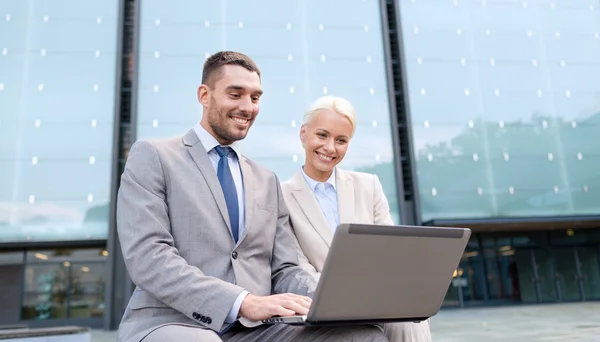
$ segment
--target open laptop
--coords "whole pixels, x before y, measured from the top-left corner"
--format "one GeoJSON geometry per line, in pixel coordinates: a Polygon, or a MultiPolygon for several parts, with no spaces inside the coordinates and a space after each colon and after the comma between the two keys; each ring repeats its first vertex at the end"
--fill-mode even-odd
{"type": "Polygon", "coordinates": [[[417,322],[425,320],[438,313],[471,234],[470,229],[420,226],[385,226],[362,224],[341,224],[336,231],[317,286],[309,312],[304,316],[274,317],[261,321],[267,324],[279,323],[314,326],[398,322],[417,322]]]}

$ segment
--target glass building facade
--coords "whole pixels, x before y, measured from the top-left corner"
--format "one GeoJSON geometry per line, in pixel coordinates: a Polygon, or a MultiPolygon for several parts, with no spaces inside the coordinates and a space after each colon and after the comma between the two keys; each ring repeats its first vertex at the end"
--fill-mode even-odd
{"type": "Polygon", "coordinates": [[[112,168],[113,134],[115,111],[118,14],[118,0],[81,2],[66,1],[2,1],[0,12],[0,129],[0,242],[106,239],[108,235],[110,188],[112,168]]]}
{"type": "Polygon", "coordinates": [[[120,4],[118,0],[86,1],[10,1],[0,2],[0,246],[0,280],[1,296],[0,323],[56,321],[66,319],[102,322],[107,252],[103,247],[109,235],[111,194],[111,183],[114,171],[113,148],[117,86],[118,39],[120,4]],[[99,246],[92,248],[64,248],[72,242],[99,246]],[[43,249],[45,244],[53,244],[59,248],[43,249]]]}
{"type": "MultiPolygon", "coordinates": [[[[206,4],[195,1],[184,1],[186,10],[157,1],[144,2],[140,9],[140,27],[136,139],[166,137],[184,133],[201,119],[202,108],[196,99],[196,89],[200,83],[204,58],[217,51],[224,50],[241,51],[253,58],[261,70],[263,94],[259,116],[248,137],[240,144],[244,154],[272,170],[283,180],[290,178],[303,165],[304,151],[299,140],[299,133],[304,111],[311,102],[324,95],[344,96],[352,101],[358,113],[357,133],[342,166],[347,169],[374,172],[379,175],[388,198],[397,198],[393,163],[394,159],[380,9],[378,1],[273,1],[249,2],[221,1],[220,5],[207,8],[206,4]]],[[[397,204],[392,203],[394,219],[399,220],[397,204]]]]}
{"type": "Polygon", "coordinates": [[[390,205],[393,219],[397,223],[468,226],[474,233],[444,302],[445,307],[600,299],[600,82],[600,4],[595,0],[536,0],[532,1],[468,0],[337,0],[251,1],[223,0],[204,2],[181,0],[176,5],[157,0],[96,0],[83,3],[73,0],[9,0],[0,2],[0,290],[0,325],[20,322],[32,325],[51,325],[66,321],[113,328],[129,297],[130,283],[123,269],[114,223],[115,192],[131,141],[183,135],[201,119],[202,109],[195,98],[205,58],[220,50],[238,50],[252,57],[261,69],[263,90],[260,115],[241,147],[244,154],[275,172],[282,181],[289,178],[303,165],[303,150],[298,137],[304,110],[321,95],[344,96],[355,105],[358,115],[358,128],[341,168],[378,174],[390,205]]]}
{"type": "Polygon", "coordinates": [[[600,86],[597,81],[600,76],[600,4],[596,1],[560,1],[552,0],[522,1],[427,1],[399,0],[412,124],[423,220],[446,218],[475,218],[580,215],[598,214],[600,199],[600,173],[590,170],[600,170],[600,139],[596,138],[600,123],[600,86]]]}

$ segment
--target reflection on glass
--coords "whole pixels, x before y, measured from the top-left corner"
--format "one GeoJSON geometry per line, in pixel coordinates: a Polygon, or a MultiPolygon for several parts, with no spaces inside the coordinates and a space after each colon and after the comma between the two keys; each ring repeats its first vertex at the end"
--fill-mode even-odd
{"type": "Polygon", "coordinates": [[[541,301],[544,302],[550,302],[557,301],[559,298],[557,292],[556,279],[555,267],[554,269],[551,253],[545,249],[534,249],[535,265],[539,279],[537,279],[540,287],[541,301]]]}
{"type": "Polygon", "coordinates": [[[586,300],[595,300],[600,299],[600,262],[599,249],[596,245],[592,247],[577,247],[579,261],[581,264],[581,271],[583,284],[583,288],[586,300]]]}
{"type": "Polygon", "coordinates": [[[97,264],[87,263],[85,264],[73,263],[71,273],[71,282],[69,308],[69,318],[92,317],[99,317],[103,316],[104,310],[104,286],[105,264],[97,264]]]}
{"type": "Polygon", "coordinates": [[[523,7],[520,2],[432,1],[399,0],[416,162],[423,219],[594,214],[600,197],[600,165],[600,139],[596,138],[600,130],[600,101],[598,97],[600,72],[600,51],[597,8],[591,10],[586,2],[575,2],[551,8],[544,2],[535,2],[523,7]]]}
{"type": "Polygon", "coordinates": [[[105,274],[104,249],[83,249],[77,250],[61,249],[59,250],[48,250],[28,251],[27,256],[27,264],[25,268],[25,281],[22,308],[22,320],[41,320],[63,318],[85,318],[102,317],[104,312],[105,274]]]}
{"type": "Polygon", "coordinates": [[[42,320],[60,318],[66,318],[67,302],[67,292],[69,272],[69,268],[63,265],[50,264],[48,265],[28,265],[25,270],[25,282],[22,309],[22,319],[29,320],[42,320]]]}
{"type": "Polygon", "coordinates": [[[472,305],[484,299],[485,274],[481,263],[482,259],[478,251],[467,249],[465,252],[457,270],[457,277],[464,277],[467,281],[467,286],[461,287],[457,287],[458,290],[463,292],[463,298],[468,304],[472,305]]]}
{"type": "Polygon", "coordinates": [[[511,281],[511,288],[513,289],[513,293],[518,294],[517,298],[524,302],[533,303],[538,302],[537,287],[542,280],[542,278],[536,278],[536,274],[532,262],[532,251],[528,248],[517,248],[515,251],[515,262],[511,269],[511,279],[517,280],[519,281],[511,281]]]}
{"type": "Polygon", "coordinates": [[[572,301],[581,299],[579,287],[579,277],[577,273],[576,261],[575,259],[574,248],[557,248],[553,250],[556,266],[556,272],[557,280],[561,293],[561,300],[572,301]]]}
{"type": "Polygon", "coordinates": [[[486,278],[488,289],[489,295],[491,299],[504,299],[504,291],[505,293],[504,285],[500,276],[500,268],[501,266],[497,256],[495,248],[487,248],[483,250],[483,256],[485,263],[485,270],[487,274],[486,278]]]}
{"type": "Polygon", "coordinates": [[[101,239],[107,236],[109,199],[112,152],[118,16],[118,0],[95,0],[82,3],[70,0],[57,2],[8,0],[0,5],[0,121],[0,241],[74,240],[101,239]]]}
{"type": "Polygon", "coordinates": [[[290,178],[303,163],[303,151],[298,135],[303,112],[315,99],[326,94],[345,97],[353,103],[358,113],[358,127],[342,167],[347,169],[374,173],[379,176],[389,201],[394,220],[398,223],[398,214],[388,98],[379,1],[280,1],[262,0],[250,2],[224,1],[217,3],[186,0],[174,6],[158,1],[141,3],[137,139],[167,137],[184,134],[201,118],[201,108],[194,96],[201,79],[202,64],[206,56],[220,50],[234,50],[242,52],[253,58],[261,69],[264,94],[261,103],[261,112],[249,135],[242,143],[243,154],[276,172],[281,181],[290,178]]]}
{"type": "Polygon", "coordinates": [[[477,236],[473,235],[470,240],[467,246],[459,264],[453,275],[453,279],[444,298],[443,306],[459,306],[462,299],[464,305],[475,305],[484,300],[485,286],[485,271],[481,263],[481,258],[478,247],[477,236]]]}

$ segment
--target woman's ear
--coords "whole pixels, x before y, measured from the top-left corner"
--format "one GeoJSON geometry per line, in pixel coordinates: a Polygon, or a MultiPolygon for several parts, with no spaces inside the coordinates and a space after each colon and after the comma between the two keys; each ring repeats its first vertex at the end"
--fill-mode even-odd
{"type": "Polygon", "coordinates": [[[303,146],[306,144],[307,136],[307,131],[306,126],[304,123],[301,127],[299,135],[303,146]]]}

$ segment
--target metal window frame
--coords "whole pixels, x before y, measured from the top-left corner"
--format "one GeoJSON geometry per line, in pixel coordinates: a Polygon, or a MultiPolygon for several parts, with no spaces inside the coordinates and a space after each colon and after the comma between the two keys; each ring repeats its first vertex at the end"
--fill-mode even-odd
{"type": "Polygon", "coordinates": [[[392,137],[394,152],[394,163],[401,219],[403,224],[417,225],[421,225],[422,221],[418,180],[416,172],[416,161],[414,155],[413,144],[413,134],[411,120],[411,113],[410,100],[408,94],[407,74],[404,56],[403,36],[401,22],[399,6],[399,0],[380,0],[380,6],[382,22],[386,63],[386,69],[388,92],[388,99],[390,107],[391,122],[393,122],[392,137]],[[394,78],[391,54],[390,32],[388,26],[389,19],[387,15],[387,4],[392,4],[395,15],[395,22],[397,37],[398,51],[400,72],[402,76],[402,83],[401,90],[404,97],[404,105],[401,109],[405,112],[407,137],[408,144],[406,157],[401,154],[400,143],[399,123],[397,115],[398,109],[398,105],[395,100],[396,89],[394,85],[394,78]],[[411,170],[411,177],[413,180],[413,197],[411,202],[404,200],[405,191],[404,189],[403,172],[401,162],[402,158],[407,158],[410,160],[411,170]]]}
{"type": "Polygon", "coordinates": [[[104,299],[105,307],[104,314],[101,321],[101,326],[105,329],[110,329],[112,318],[114,290],[115,285],[113,276],[116,262],[119,262],[116,253],[118,241],[116,234],[116,202],[119,183],[119,177],[118,173],[121,154],[120,148],[121,124],[121,97],[123,72],[123,45],[125,25],[125,5],[126,0],[118,0],[118,23],[116,49],[116,53],[114,57],[117,59],[116,64],[114,116],[113,139],[113,149],[111,173],[111,188],[109,216],[109,228],[108,237],[106,241],[106,249],[109,253],[106,264],[105,287],[104,299]]]}
{"type": "Polygon", "coordinates": [[[412,109],[410,103],[409,89],[407,77],[407,69],[405,59],[405,52],[401,14],[399,0],[392,0],[395,9],[397,34],[398,40],[398,45],[400,60],[399,60],[402,76],[402,91],[404,95],[404,107],[406,118],[406,125],[408,145],[408,156],[405,156],[410,159],[412,167],[411,170],[411,176],[413,180],[413,205],[415,225],[422,225],[422,216],[420,195],[419,184],[419,180],[417,174],[417,165],[413,147],[414,147],[414,136],[412,126],[412,109]]]}
{"type": "Polygon", "coordinates": [[[42,249],[49,248],[47,249],[62,248],[75,248],[98,247],[105,247],[107,240],[103,239],[95,239],[93,240],[79,240],[43,241],[26,241],[6,242],[0,243],[0,252],[9,251],[18,251],[30,249],[42,249]]]}
{"type": "Polygon", "coordinates": [[[390,119],[394,159],[393,163],[396,186],[397,207],[401,223],[408,224],[412,223],[406,212],[406,207],[404,204],[404,197],[405,195],[401,162],[401,157],[400,141],[398,129],[397,106],[394,95],[395,89],[393,80],[392,59],[391,52],[390,33],[388,25],[387,4],[388,0],[379,0],[379,7],[383,42],[387,92],[390,119]]]}
{"type": "Polygon", "coordinates": [[[138,100],[139,78],[139,52],[141,37],[141,1],[134,1],[134,16],[135,20],[134,24],[133,33],[132,61],[133,63],[131,81],[131,98],[130,121],[130,132],[132,141],[137,140],[138,110],[138,100]]]}
{"type": "Polygon", "coordinates": [[[431,226],[440,225],[444,226],[451,225],[460,225],[468,227],[469,225],[478,224],[496,224],[500,225],[521,223],[525,228],[527,224],[538,223],[559,223],[582,222],[600,222],[600,215],[572,215],[568,216],[549,216],[513,217],[491,217],[475,218],[437,219],[433,219],[423,222],[423,225],[433,225],[431,226]]]}

